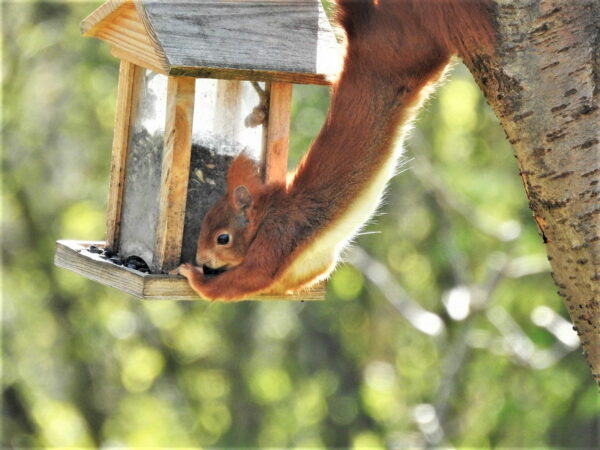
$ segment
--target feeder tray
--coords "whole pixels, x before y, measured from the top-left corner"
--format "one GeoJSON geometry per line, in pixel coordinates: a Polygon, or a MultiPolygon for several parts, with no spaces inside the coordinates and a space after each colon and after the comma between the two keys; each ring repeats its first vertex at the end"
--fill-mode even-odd
{"type": "MultiPolygon", "coordinates": [[[[102,241],[79,241],[59,240],[56,245],[55,264],[59,267],[67,269],[92,280],[117,289],[139,298],[149,300],[160,300],[164,299],[177,300],[198,300],[198,295],[191,288],[184,278],[170,275],[145,273],[114,263],[97,253],[92,252],[88,249],[93,246],[99,249],[104,249],[106,244],[102,241]]],[[[259,295],[251,298],[255,300],[294,300],[307,301],[322,300],[325,295],[325,286],[321,284],[304,292],[291,295],[259,295]]]]}
{"type": "MultiPolygon", "coordinates": [[[[120,59],[119,79],[108,198],[105,242],[57,241],[55,265],[141,298],[150,299],[200,299],[182,276],[167,275],[182,262],[194,262],[202,217],[225,192],[228,165],[242,150],[261,163],[264,182],[284,182],[286,178],[293,83],[328,84],[328,78],[338,70],[341,52],[319,0],[250,0],[231,2],[214,0],[155,1],[109,0],[82,21],[81,30],[84,35],[96,37],[110,44],[114,55],[120,59]],[[123,261],[142,261],[150,273],[118,265],[101,254],[106,248],[123,261]],[[89,252],[91,244],[98,248],[89,252]]],[[[292,295],[256,296],[259,300],[315,300],[324,298],[324,284],[307,291],[292,295]]]]}

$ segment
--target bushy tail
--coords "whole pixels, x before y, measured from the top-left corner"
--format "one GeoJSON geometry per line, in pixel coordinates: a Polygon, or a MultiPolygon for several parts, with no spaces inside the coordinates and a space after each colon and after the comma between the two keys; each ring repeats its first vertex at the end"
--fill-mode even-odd
{"type": "Polygon", "coordinates": [[[493,14],[493,3],[489,0],[410,0],[414,5],[414,10],[424,25],[438,39],[440,43],[452,53],[468,59],[470,53],[476,48],[492,50],[495,40],[495,33],[492,20],[493,14]]]}
{"type": "MultiPolygon", "coordinates": [[[[397,43],[389,42],[393,45],[409,45],[413,43],[421,44],[426,41],[451,54],[457,54],[466,59],[475,48],[492,49],[495,41],[495,34],[492,21],[492,0],[337,0],[338,8],[338,20],[346,32],[349,40],[358,39],[370,33],[387,33],[389,38],[397,38],[397,43]]],[[[422,48],[414,48],[414,51],[422,51],[422,48]]]]}
{"type": "Polygon", "coordinates": [[[370,20],[374,11],[374,5],[372,0],[337,0],[338,7],[337,12],[337,20],[344,29],[349,39],[350,38],[355,37],[363,27],[368,26],[370,20]]]}

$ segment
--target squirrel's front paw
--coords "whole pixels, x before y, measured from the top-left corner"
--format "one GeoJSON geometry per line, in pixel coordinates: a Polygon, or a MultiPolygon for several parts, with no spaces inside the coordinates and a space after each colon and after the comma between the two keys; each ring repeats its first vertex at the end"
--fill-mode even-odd
{"type": "Polygon", "coordinates": [[[205,292],[206,288],[206,279],[204,275],[202,267],[194,266],[193,264],[185,263],[174,269],[171,273],[180,275],[186,278],[191,288],[200,296],[204,298],[208,298],[205,292]]]}
{"type": "Polygon", "coordinates": [[[198,275],[198,274],[202,275],[203,273],[201,268],[193,265],[189,263],[181,264],[181,265],[169,272],[170,275],[181,275],[189,279],[194,274],[198,275]]]}

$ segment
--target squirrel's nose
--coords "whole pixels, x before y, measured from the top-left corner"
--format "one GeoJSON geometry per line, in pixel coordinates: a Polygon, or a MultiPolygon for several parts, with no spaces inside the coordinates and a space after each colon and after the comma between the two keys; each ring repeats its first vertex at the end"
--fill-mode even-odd
{"type": "Polygon", "coordinates": [[[210,253],[199,250],[198,249],[196,256],[196,265],[201,266],[215,267],[216,261],[216,260],[213,255],[210,254],[210,253]]]}
{"type": "Polygon", "coordinates": [[[196,253],[195,260],[196,265],[201,266],[208,263],[208,259],[204,257],[202,253],[199,251],[196,253]]]}

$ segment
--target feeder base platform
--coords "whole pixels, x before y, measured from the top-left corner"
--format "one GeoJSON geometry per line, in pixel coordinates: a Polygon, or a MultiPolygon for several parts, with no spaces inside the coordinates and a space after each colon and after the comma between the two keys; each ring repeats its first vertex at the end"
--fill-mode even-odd
{"type": "MultiPolygon", "coordinates": [[[[171,275],[147,274],[115,264],[88,250],[91,244],[103,250],[105,243],[101,241],[84,241],[60,240],[56,242],[55,265],[62,268],[67,269],[92,280],[117,289],[142,299],[153,300],[203,300],[191,288],[186,279],[181,276],[171,275]]],[[[325,300],[325,289],[323,284],[305,291],[295,294],[267,295],[258,295],[252,300],[277,300],[306,301],[325,300]]]]}

